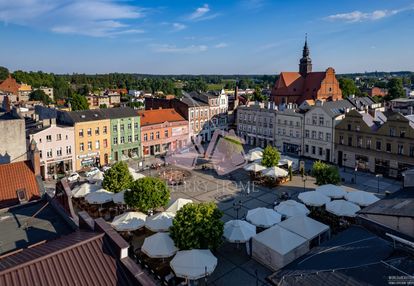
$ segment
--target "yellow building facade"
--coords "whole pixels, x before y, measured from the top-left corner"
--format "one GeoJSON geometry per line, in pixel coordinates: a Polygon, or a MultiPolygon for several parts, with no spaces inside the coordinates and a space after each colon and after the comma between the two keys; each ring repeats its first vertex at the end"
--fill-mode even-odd
{"type": "Polygon", "coordinates": [[[110,125],[110,119],[102,119],[102,120],[79,122],[75,123],[75,141],[76,163],[76,170],[80,170],[87,167],[94,166],[102,166],[108,164],[110,161],[111,148],[110,125]]]}

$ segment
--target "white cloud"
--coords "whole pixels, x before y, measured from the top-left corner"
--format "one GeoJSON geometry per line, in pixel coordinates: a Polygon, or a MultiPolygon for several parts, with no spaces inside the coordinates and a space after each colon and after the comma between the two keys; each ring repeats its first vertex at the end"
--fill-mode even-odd
{"type": "Polygon", "coordinates": [[[183,30],[187,28],[187,26],[181,23],[173,23],[172,26],[174,31],[179,31],[183,30]]]}
{"type": "Polygon", "coordinates": [[[221,43],[219,43],[214,46],[216,48],[224,48],[228,47],[228,44],[223,42],[221,43]]]}
{"type": "Polygon", "coordinates": [[[261,52],[266,51],[272,49],[273,49],[280,46],[280,43],[269,43],[258,47],[256,50],[257,52],[261,52]]]}
{"type": "Polygon", "coordinates": [[[115,0],[92,0],[88,1],[76,0],[16,0],[12,1],[6,0],[0,0],[0,22],[9,23],[49,30],[56,33],[75,34],[99,37],[120,35],[125,34],[139,33],[144,32],[126,23],[126,20],[131,21],[144,17],[146,10],[132,5],[128,5],[115,0]]]}
{"type": "Polygon", "coordinates": [[[403,11],[404,10],[376,10],[372,12],[367,12],[355,11],[347,13],[343,13],[331,15],[325,18],[328,20],[333,21],[342,21],[350,23],[368,21],[373,21],[378,20],[395,15],[403,11]]]}
{"type": "Polygon", "coordinates": [[[158,44],[156,45],[151,45],[151,47],[154,52],[163,53],[173,53],[192,54],[207,51],[208,47],[205,45],[193,45],[182,47],[177,47],[176,45],[162,44],[158,44]]]}
{"type": "Polygon", "coordinates": [[[191,21],[202,21],[211,19],[215,18],[221,14],[217,13],[209,13],[211,12],[210,8],[208,4],[204,4],[203,6],[198,8],[186,18],[191,21]]]}

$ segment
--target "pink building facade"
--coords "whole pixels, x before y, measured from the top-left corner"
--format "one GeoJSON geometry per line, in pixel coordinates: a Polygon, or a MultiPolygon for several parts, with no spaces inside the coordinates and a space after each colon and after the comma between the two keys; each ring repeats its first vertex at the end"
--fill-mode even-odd
{"type": "Polygon", "coordinates": [[[58,126],[54,123],[49,126],[32,132],[29,137],[30,141],[34,140],[40,153],[40,166],[41,174],[44,180],[51,179],[57,176],[61,176],[69,174],[75,170],[75,150],[74,127],[66,127],[58,126]]]}

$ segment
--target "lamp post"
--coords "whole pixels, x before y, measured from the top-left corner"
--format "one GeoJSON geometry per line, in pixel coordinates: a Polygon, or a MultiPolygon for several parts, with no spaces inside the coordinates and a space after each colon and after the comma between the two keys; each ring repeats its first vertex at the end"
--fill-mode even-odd
{"type": "Polygon", "coordinates": [[[379,193],[380,187],[380,178],[384,176],[381,174],[376,174],[377,180],[377,193],[379,193]]]}
{"type": "Polygon", "coordinates": [[[344,165],[343,168],[344,166],[343,171],[346,172],[346,164],[347,158],[343,158],[344,165]]]}
{"type": "Polygon", "coordinates": [[[242,207],[242,202],[240,199],[238,202],[234,202],[233,205],[233,207],[236,212],[236,218],[238,221],[239,216],[238,218],[240,208],[242,207]]]}
{"type": "Polygon", "coordinates": [[[303,178],[304,188],[303,186],[304,193],[306,190],[306,186],[307,176],[306,174],[303,178]]]}

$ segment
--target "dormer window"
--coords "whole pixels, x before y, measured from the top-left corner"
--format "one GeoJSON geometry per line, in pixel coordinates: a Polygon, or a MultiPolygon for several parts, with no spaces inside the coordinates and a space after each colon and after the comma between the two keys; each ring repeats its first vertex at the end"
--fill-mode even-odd
{"type": "Polygon", "coordinates": [[[16,191],[16,194],[18,199],[20,203],[24,203],[28,201],[27,194],[26,195],[26,190],[24,189],[20,189],[16,191]]]}

